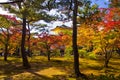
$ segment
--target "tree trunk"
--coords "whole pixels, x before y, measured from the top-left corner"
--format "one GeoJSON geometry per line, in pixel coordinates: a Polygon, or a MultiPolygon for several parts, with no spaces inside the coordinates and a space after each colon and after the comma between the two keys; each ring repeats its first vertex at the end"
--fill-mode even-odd
{"type": "Polygon", "coordinates": [[[112,51],[108,52],[106,50],[105,57],[104,67],[107,68],[109,67],[108,64],[110,60],[110,59],[112,56],[112,51]]]}
{"type": "Polygon", "coordinates": [[[78,10],[77,0],[74,0],[74,5],[73,18],[73,34],[72,38],[73,36],[72,43],[73,41],[73,46],[74,60],[74,66],[75,74],[78,78],[81,74],[79,68],[79,57],[77,45],[77,8],[78,10]]]}
{"type": "Polygon", "coordinates": [[[109,60],[107,59],[105,59],[104,67],[107,68],[108,68],[108,66],[109,60]]]}
{"type": "Polygon", "coordinates": [[[8,44],[6,42],[5,46],[5,50],[4,57],[4,61],[7,61],[8,51],[8,44]]]}
{"type": "Polygon", "coordinates": [[[108,47],[104,47],[106,48],[102,49],[104,54],[105,54],[105,58],[104,65],[105,68],[108,68],[108,61],[109,63],[108,56],[108,51],[105,49],[108,47]]]}
{"type": "Polygon", "coordinates": [[[73,46],[74,60],[74,68],[76,77],[81,77],[85,79],[86,80],[88,80],[87,76],[81,73],[79,69],[79,57],[77,45],[77,16],[78,4],[77,0],[74,0],[74,4],[73,17],[73,31],[72,40],[73,46]]]}
{"type": "Polygon", "coordinates": [[[29,21],[28,23],[28,52],[31,58],[32,56],[30,46],[30,34],[31,36],[30,32],[29,21]]]}
{"type": "Polygon", "coordinates": [[[46,42],[47,48],[47,49],[48,61],[50,61],[50,49],[49,51],[50,48],[48,44],[46,42]]]}
{"type": "Polygon", "coordinates": [[[21,48],[22,57],[23,63],[23,67],[25,67],[27,69],[31,67],[28,61],[25,51],[25,43],[26,31],[26,17],[23,16],[23,24],[22,35],[21,48]]]}
{"type": "Polygon", "coordinates": [[[4,57],[4,61],[7,61],[8,51],[9,39],[10,38],[9,34],[9,30],[7,29],[6,39],[5,46],[5,50],[4,57]]]}
{"type": "Polygon", "coordinates": [[[48,61],[50,61],[50,51],[48,51],[48,61]]]}

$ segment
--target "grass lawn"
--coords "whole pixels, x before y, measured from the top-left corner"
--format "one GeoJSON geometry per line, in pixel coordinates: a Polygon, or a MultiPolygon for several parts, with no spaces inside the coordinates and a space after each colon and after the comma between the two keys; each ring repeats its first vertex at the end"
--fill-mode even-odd
{"type": "MultiPolygon", "coordinates": [[[[57,57],[59,58],[51,58],[51,61],[47,61],[47,58],[42,56],[34,56],[31,58],[29,58],[29,62],[30,62],[32,68],[27,70],[22,67],[22,62],[21,58],[9,57],[7,62],[3,61],[3,57],[0,57],[0,80],[76,80],[74,75],[73,64],[73,59],[71,58],[72,59],[57,57]]],[[[103,68],[103,63],[105,62],[101,59],[102,60],[93,60],[85,58],[80,58],[80,69],[82,73],[86,74],[89,78],[91,80],[120,80],[120,58],[113,58],[111,59],[109,64],[109,68],[103,68]]],[[[79,78],[78,80],[85,80],[79,78]]]]}

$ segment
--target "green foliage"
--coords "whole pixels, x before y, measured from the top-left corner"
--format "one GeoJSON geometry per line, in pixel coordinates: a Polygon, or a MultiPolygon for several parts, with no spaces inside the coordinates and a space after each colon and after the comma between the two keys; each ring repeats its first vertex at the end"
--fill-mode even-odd
{"type": "Polygon", "coordinates": [[[116,35],[114,31],[110,31],[110,33],[108,33],[105,37],[106,40],[113,39],[117,36],[116,35]]]}
{"type": "Polygon", "coordinates": [[[61,32],[70,36],[72,35],[72,30],[68,30],[70,29],[66,30],[62,30],[61,32]]]}
{"type": "Polygon", "coordinates": [[[51,56],[55,56],[54,57],[60,56],[60,53],[59,49],[55,49],[51,51],[51,56]]]}
{"type": "Polygon", "coordinates": [[[113,74],[108,74],[104,75],[96,76],[92,74],[89,76],[90,79],[95,80],[119,80],[120,79],[120,75],[116,76],[113,74]]]}
{"type": "MultiPolygon", "coordinates": [[[[28,22],[34,22],[42,19],[48,21],[55,19],[53,16],[50,16],[43,10],[47,8],[45,4],[44,6],[43,3],[46,1],[42,0],[31,0],[33,1],[29,0],[25,0],[23,5],[23,3],[18,3],[15,5],[7,4],[3,5],[2,9],[3,8],[7,10],[11,13],[17,14],[16,15],[16,16],[22,19],[24,15],[24,17],[26,17],[28,22]]],[[[10,0],[13,1],[15,0],[10,0]]]]}
{"type": "Polygon", "coordinates": [[[95,54],[92,52],[88,52],[87,55],[88,53],[88,58],[92,59],[96,59],[96,54],[95,54]]]}
{"type": "MultiPolygon", "coordinates": [[[[91,1],[89,0],[84,0],[83,3],[84,1],[84,6],[83,4],[82,8],[80,8],[82,7],[78,8],[79,17],[80,21],[79,19],[78,23],[83,23],[87,22],[88,23],[94,21],[93,20],[93,16],[99,12],[98,10],[98,6],[99,5],[95,4],[91,6],[91,1]],[[89,19],[89,22],[88,21],[89,19]]],[[[96,18],[96,20],[97,20],[97,19],[96,18]]]]}
{"type": "Polygon", "coordinates": [[[4,28],[2,27],[7,28],[9,28],[12,24],[13,26],[13,22],[9,20],[4,16],[0,15],[0,28],[4,28]]]}
{"type": "Polygon", "coordinates": [[[82,58],[85,58],[96,59],[96,54],[95,54],[92,52],[88,52],[84,49],[79,49],[78,52],[79,52],[79,56],[82,58]]]}
{"type": "Polygon", "coordinates": [[[80,49],[78,50],[79,56],[83,58],[88,56],[88,55],[87,51],[83,49],[80,49]]]}
{"type": "Polygon", "coordinates": [[[72,58],[71,54],[72,55],[73,54],[73,50],[72,47],[69,47],[65,49],[65,57],[69,59],[70,58],[72,58]]]}

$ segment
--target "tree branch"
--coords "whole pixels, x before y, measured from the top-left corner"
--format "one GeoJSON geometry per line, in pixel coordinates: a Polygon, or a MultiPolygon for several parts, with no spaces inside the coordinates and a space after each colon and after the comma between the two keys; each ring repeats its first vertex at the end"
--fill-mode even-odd
{"type": "Polygon", "coordinates": [[[0,4],[11,4],[16,3],[23,2],[23,0],[18,0],[18,1],[6,2],[0,2],[0,4]]]}

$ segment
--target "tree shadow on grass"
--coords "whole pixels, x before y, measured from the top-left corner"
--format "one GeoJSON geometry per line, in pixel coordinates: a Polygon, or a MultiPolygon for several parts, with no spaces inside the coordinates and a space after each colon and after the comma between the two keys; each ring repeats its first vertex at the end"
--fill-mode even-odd
{"type": "Polygon", "coordinates": [[[98,65],[94,66],[96,65],[92,66],[88,66],[88,68],[91,70],[96,70],[100,73],[107,74],[115,73],[114,74],[117,72],[119,72],[119,69],[112,66],[107,67],[109,68],[104,68],[104,66],[98,66],[100,65],[96,66],[98,65]]]}
{"type": "Polygon", "coordinates": [[[117,66],[120,66],[120,63],[116,62],[109,62],[109,64],[117,66]]]}
{"type": "MultiPolygon", "coordinates": [[[[1,70],[0,75],[4,75],[4,77],[2,77],[2,79],[6,80],[21,80],[19,79],[23,80],[27,80],[29,77],[30,79],[28,80],[61,80],[61,79],[64,80],[66,80],[66,78],[65,77],[66,75],[53,75],[53,78],[50,78],[46,76],[44,76],[40,74],[39,74],[35,72],[50,68],[51,67],[56,67],[56,68],[64,71],[67,72],[66,69],[70,71],[71,69],[69,68],[74,68],[70,66],[73,65],[73,62],[65,61],[58,60],[44,61],[39,61],[41,60],[37,61],[39,60],[30,63],[32,67],[32,68],[27,70],[23,68],[22,63],[21,61],[14,59],[11,60],[6,62],[5,62],[6,63],[1,65],[0,63],[0,68],[1,70]],[[26,72],[28,72],[32,74],[33,75],[26,76],[26,77],[25,79],[21,76],[25,76],[26,75],[22,74],[26,72]],[[13,76],[19,75],[20,73],[20,76],[16,76],[19,78],[17,79],[18,78],[14,79],[13,78],[13,76]],[[60,79],[58,79],[59,77],[60,79]],[[64,78],[65,78],[65,79],[62,79],[64,78]]],[[[5,61],[1,61],[3,62],[5,61]]],[[[1,76],[0,78],[1,79],[1,76]]]]}
{"type": "Polygon", "coordinates": [[[36,80],[67,80],[67,79],[66,75],[53,75],[53,77],[49,77],[41,75],[37,73],[30,70],[28,70],[28,72],[35,75],[37,77],[33,79],[36,80]]]}
{"type": "Polygon", "coordinates": [[[69,71],[67,72],[71,71],[72,68],[73,70],[73,62],[66,61],[56,60],[52,60],[51,58],[51,61],[45,61],[33,62],[29,63],[33,66],[32,67],[31,69],[35,71],[36,71],[40,70],[38,71],[52,67],[56,67],[57,69],[61,69],[63,71],[67,71],[65,72],[69,71]]]}
{"type": "Polygon", "coordinates": [[[120,75],[116,76],[114,75],[116,74],[111,74],[99,75],[99,76],[92,74],[89,75],[89,80],[120,80],[120,75]]]}
{"type": "Polygon", "coordinates": [[[88,66],[88,68],[90,68],[92,70],[102,70],[104,68],[101,66],[93,65],[95,66],[91,65],[93,66],[88,66]]]}

